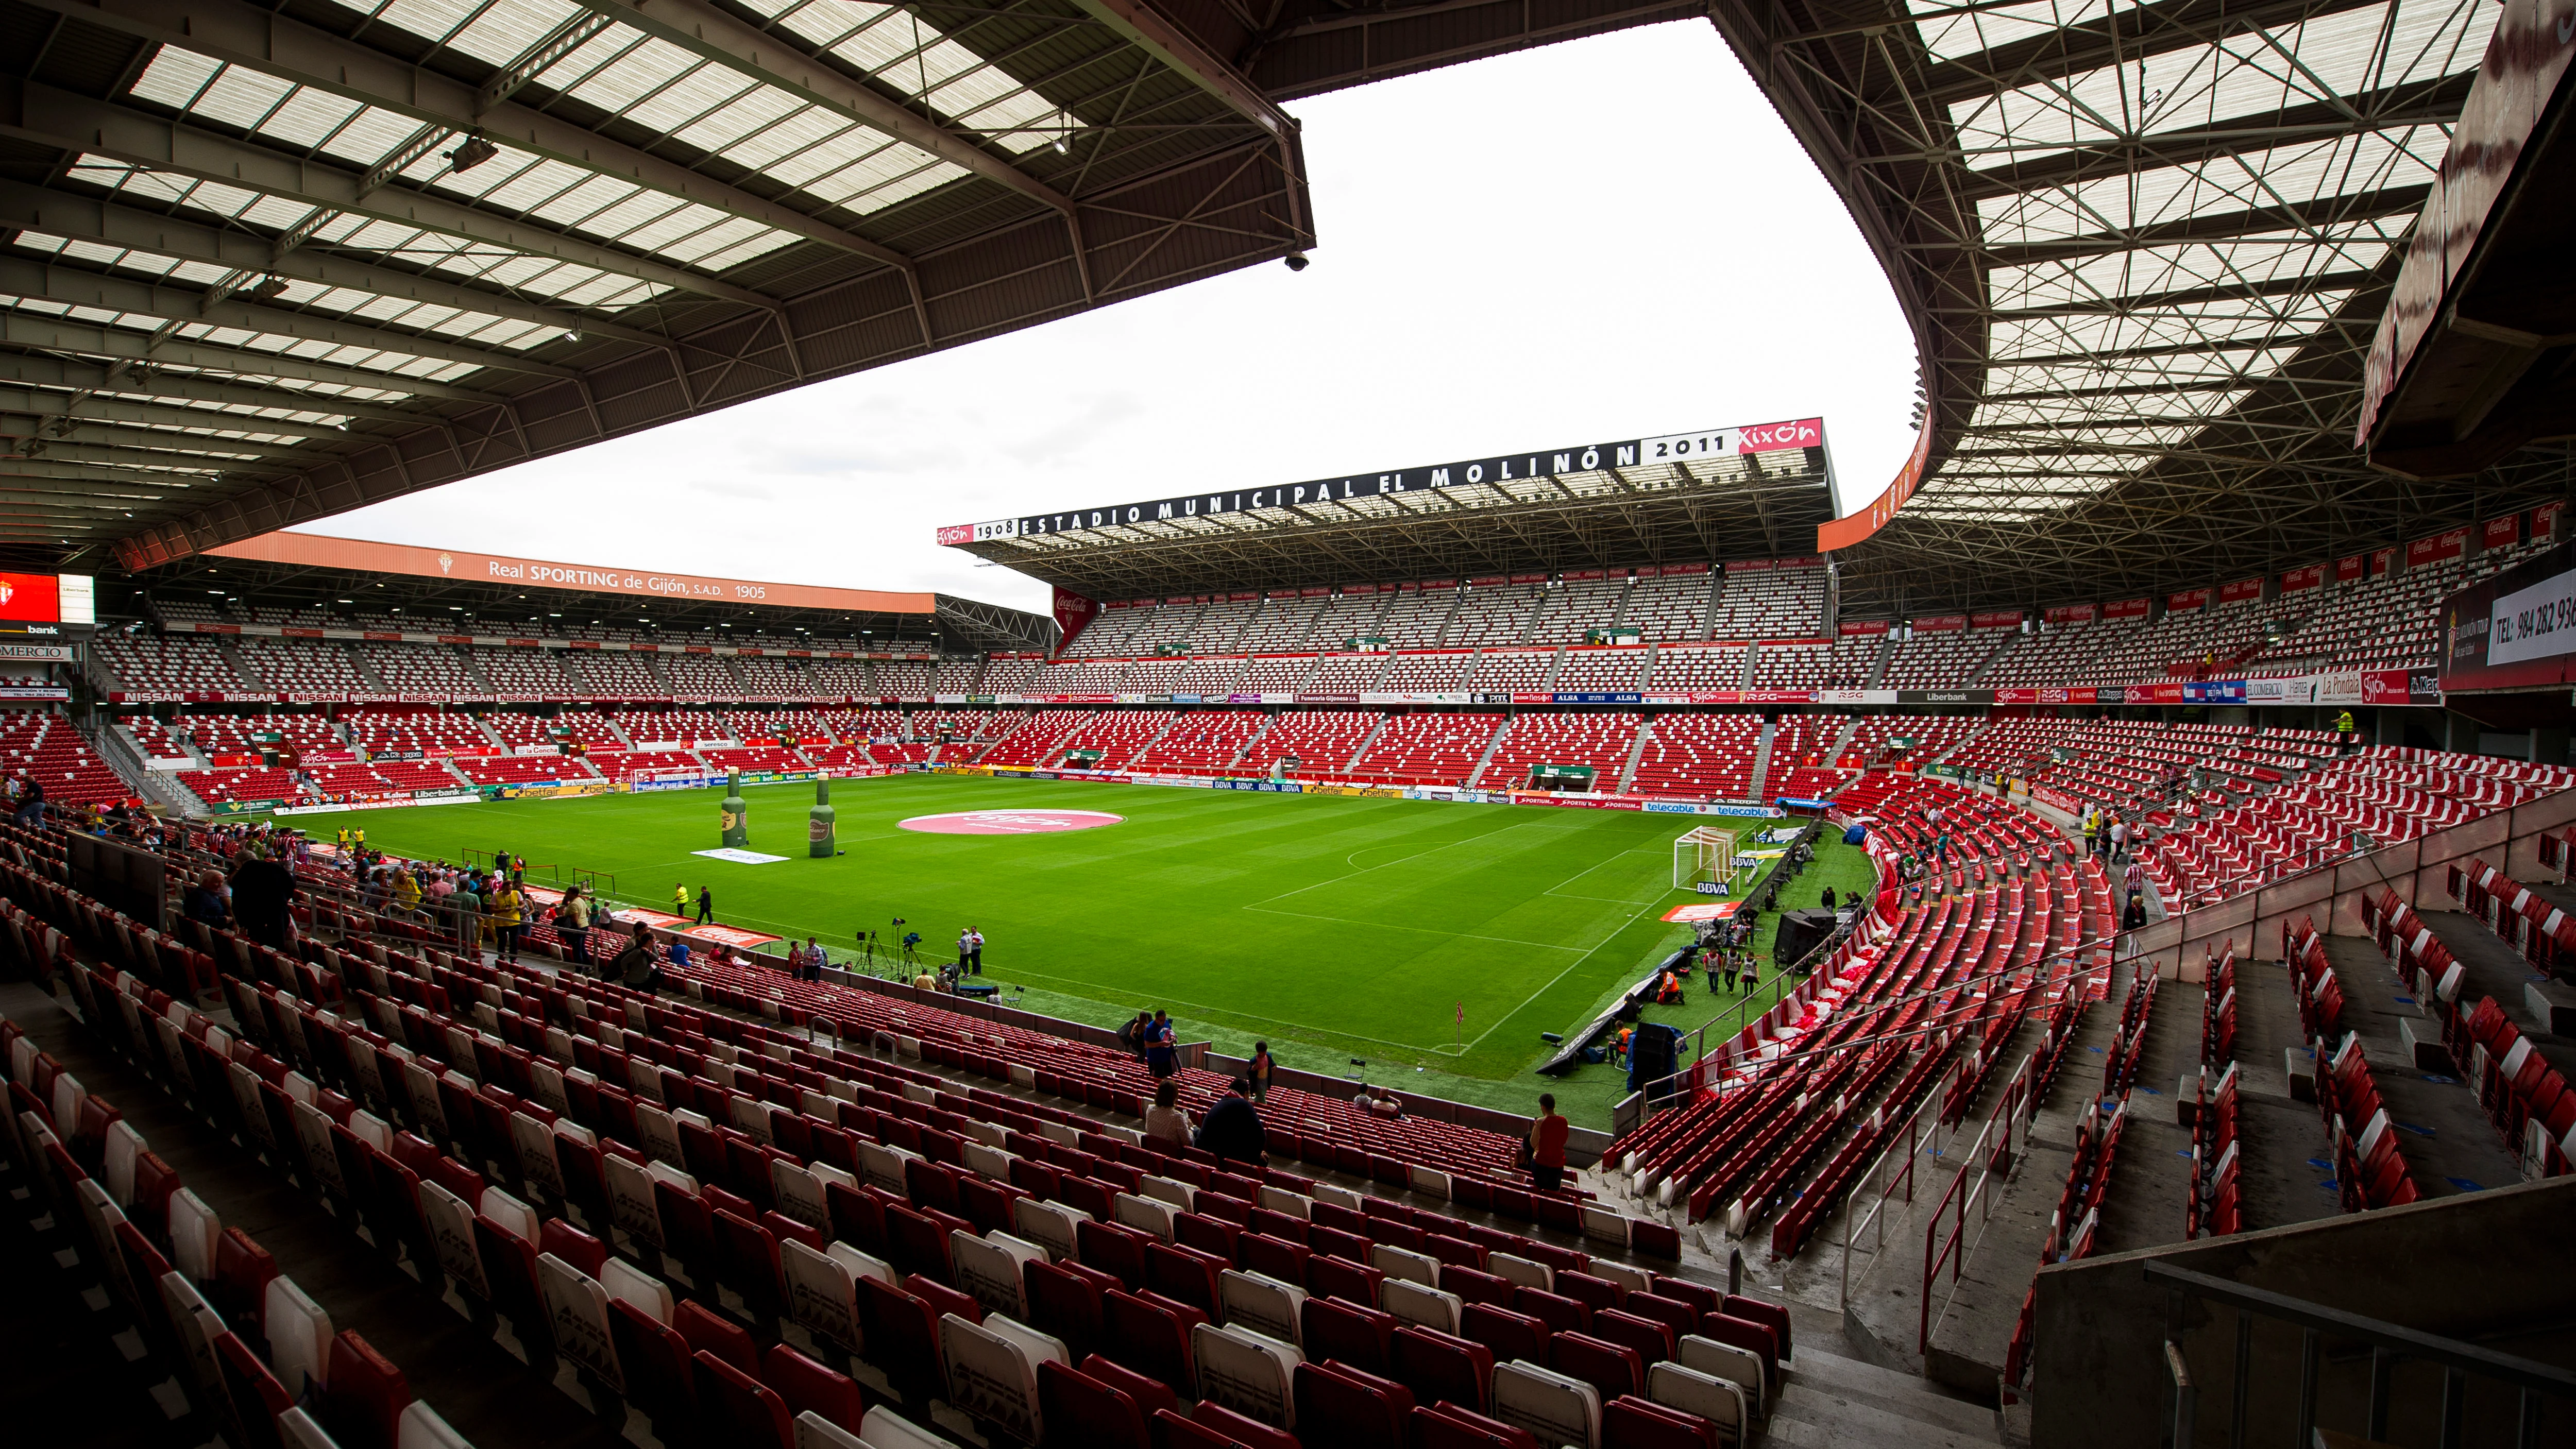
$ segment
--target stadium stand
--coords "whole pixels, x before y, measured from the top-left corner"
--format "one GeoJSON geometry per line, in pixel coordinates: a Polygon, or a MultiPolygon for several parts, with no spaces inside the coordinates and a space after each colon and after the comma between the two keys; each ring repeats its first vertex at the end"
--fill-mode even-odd
{"type": "Polygon", "coordinates": [[[1244,774],[1271,774],[1282,759],[1294,758],[1300,762],[1290,773],[1302,777],[1336,775],[1353,760],[1363,743],[1386,721],[1383,715],[1349,710],[1303,711],[1277,715],[1245,752],[1240,763],[1244,774]]]}
{"type": "Polygon", "coordinates": [[[1745,687],[1749,651],[1741,644],[1680,645],[1666,644],[1657,647],[1646,684],[1656,690],[1730,690],[1745,687]]]}
{"type": "Polygon", "coordinates": [[[1296,650],[1315,634],[1318,617],[1329,609],[1320,592],[1308,597],[1294,590],[1266,594],[1231,648],[1247,654],[1282,653],[1296,650]]]}
{"type": "Polygon", "coordinates": [[[1453,581],[1437,581],[1419,585],[1397,584],[1396,593],[1376,626],[1376,632],[1386,638],[1392,648],[1399,650],[1430,650],[1439,648],[1460,610],[1462,592],[1453,581]]]}
{"type": "Polygon", "coordinates": [[[1270,722],[1270,718],[1254,712],[1226,710],[1198,710],[1176,714],[1169,728],[1130,758],[1132,768],[1195,775],[1231,773],[1236,758],[1270,722]]]}
{"type": "Polygon", "coordinates": [[[1345,773],[1351,778],[1392,783],[1457,785],[1466,783],[1504,722],[1501,715],[1443,712],[1394,715],[1363,752],[1352,760],[1345,773]]]}
{"type": "Polygon", "coordinates": [[[1703,565],[1679,565],[1661,570],[1639,569],[1619,622],[1636,627],[1648,642],[1692,641],[1708,638],[1710,593],[1718,578],[1703,565]]]}
{"type": "Polygon", "coordinates": [[[1913,688],[1950,687],[1976,682],[2005,640],[1993,629],[1967,629],[1924,630],[1918,623],[1911,638],[1893,642],[1881,682],[1884,687],[1904,689],[1913,688]]]}
{"type": "Polygon", "coordinates": [[[672,688],[655,673],[655,657],[625,651],[583,650],[567,652],[565,665],[572,678],[572,689],[579,698],[602,700],[642,700],[669,699],[672,688]]]}
{"type": "Polygon", "coordinates": [[[1600,569],[1570,572],[1548,591],[1541,603],[1528,637],[1530,643],[1581,644],[1594,642],[1593,633],[1610,630],[1617,622],[1628,583],[1626,576],[1606,577],[1600,569]]]}
{"type": "Polygon", "coordinates": [[[1766,798],[1813,798],[1832,794],[1856,772],[1837,767],[1842,739],[1851,720],[1841,715],[1782,715],[1775,721],[1769,743],[1768,766],[1761,787],[1766,798]]]}
{"type": "Polygon", "coordinates": [[[130,800],[136,793],[113,768],[91,751],[89,744],[65,716],[48,711],[20,711],[0,715],[0,768],[42,783],[48,800],[64,804],[106,804],[130,800]]]}
{"type": "Polygon", "coordinates": [[[488,680],[499,698],[521,700],[558,700],[572,696],[577,689],[564,670],[560,651],[514,647],[476,647],[467,652],[474,668],[488,680]]]}
{"type": "Polygon", "coordinates": [[[1475,782],[1487,788],[1547,788],[1531,780],[1532,767],[1540,765],[1585,766],[1595,771],[1588,788],[1599,793],[1614,793],[1625,775],[1638,741],[1640,719],[1632,713],[1524,714],[1507,720],[1475,782]]]}
{"type": "Polygon", "coordinates": [[[1797,639],[1819,637],[1824,633],[1827,576],[1817,559],[1729,563],[1723,570],[1717,609],[1709,621],[1708,638],[1723,640],[1797,639]]]}
{"type": "MultiPolygon", "coordinates": [[[[1384,637],[1380,621],[1393,600],[1392,592],[1381,592],[1374,586],[1368,586],[1366,592],[1346,591],[1322,603],[1307,622],[1301,637],[1281,642],[1280,648],[1325,651],[1348,650],[1356,638],[1384,637]]],[[[1266,639],[1246,642],[1247,653],[1269,652],[1271,646],[1266,639]]]]}
{"type": "Polygon", "coordinates": [[[1478,655],[1465,687],[1474,691],[1534,692],[1547,689],[1558,665],[1559,651],[1552,649],[1489,649],[1478,655]]]}
{"type": "Polygon", "coordinates": [[[462,656],[450,645],[368,643],[359,647],[361,656],[390,692],[439,698],[490,698],[493,692],[490,686],[469,672],[462,656]]]}
{"type": "Polygon", "coordinates": [[[1487,649],[1525,642],[1545,591],[1539,581],[1472,580],[1461,590],[1456,621],[1443,642],[1452,648],[1487,649]]]}
{"type": "Polygon", "coordinates": [[[1431,650],[1396,655],[1376,687],[1390,693],[1431,692],[1449,692],[1463,690],[1474,667],[1474,656],[1466,651],[1431,650]]]}
{"type": "Polygon", "coordinates": [[[158,635],[102,632],[91,642],[95,657],[111,671],[120,688],[129,693],[235,693],[249,687],[215,641],[194,635],[158,635]]]}
{"type": "Polygon", "coordinates": [[[1652,651],[1646,646],[1576,646],[1565,649],[1554,687],[1561,692],[1626,692],[1641,689],[1652,651]]]}
{"type": "Polygon", "coordinates": [[[662,655],[657,662],[669,679],[671,696],[681,700],[720,701],[741,698],[742,686],[723,657],[700,654],[662,655]]]}
{"type": "Polygon", "coordinates": [[[1637,756],[1633,788],[1646,795],[1699,800],[1741,801],[1754,799],[1753,777],[1764,723],[1758,715],[1667,713],[1656,716],[1645,731],[1646,739],[1637,756]]]}
{"type": "Polygon", "coordinates": [[[283,692],[342,699],[368,690],[368,686],[345,648],[326,641],[243,636],[236,639],[233,646],[248,675],[268,688],[283,692]]]}

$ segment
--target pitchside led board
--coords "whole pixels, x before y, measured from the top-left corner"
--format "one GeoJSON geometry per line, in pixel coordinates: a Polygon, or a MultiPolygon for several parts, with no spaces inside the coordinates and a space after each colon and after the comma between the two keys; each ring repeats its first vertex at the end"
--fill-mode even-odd
{"type": "Polygon", "coordinates": [[[2451,596],[2442,607],[2441,689],[2443,693],[2576,685],[2576,542],[2559,546],[2451,596]]]}

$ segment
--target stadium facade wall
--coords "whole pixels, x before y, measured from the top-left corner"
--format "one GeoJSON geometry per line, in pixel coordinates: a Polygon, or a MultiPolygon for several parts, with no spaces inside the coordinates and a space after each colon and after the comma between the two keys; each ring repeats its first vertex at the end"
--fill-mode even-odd
{"type": "MultiPolygon", "coordinates": [[[[2235,1401],[2236,1313],[2204,1302],[2177,1322],[2172,1287],[2145,1274],[2147,1263],[2162,1263],[2333,1309],[2547,1363],[2566,1364],[2565,1284],[2576,1276],[2576,1237],[2564,1229],[2576,1215],[2576,1178],[2560,1177],[2316,1221],[2045,1266],[2037,1276],[2037,1324],[2030,1443],[2152,1449],[2166,1443],[2174,1418],[2163,1344],[2173,1339],[2184,1353],[2198,1393],[2195,1444],[2225,1444],[2235,1401]]],[[[2300,1412],[2301,1339],[2295,1326],[2258,1320],[2245,1390],[2246,1442],[2288,1442],[2300,1412]]],[[[2412,1364],[2397,1370],[2388,1442],[2434,1443],[2441,1390],[2438,1364],[2412,1364]]],[[[2336,1352],[2319,1356],[2324,1427],[2350,1432],[2363,1426],[2339,1421],[2370,1400],[2371,1354],[2336,1352]]],[[[2513,1395],[2487,1383],[2469,1394],[2469,1415],[2456,1442],[2504,1444],[2515,1440],[2513,1395]]]]}

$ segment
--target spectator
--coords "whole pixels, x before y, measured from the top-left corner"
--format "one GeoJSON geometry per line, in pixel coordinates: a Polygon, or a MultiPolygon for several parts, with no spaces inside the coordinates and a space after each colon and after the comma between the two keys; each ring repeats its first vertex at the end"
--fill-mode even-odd
{"type": "Polygon", "coordinates": [[[1830,884],[1822,889],[1821,898],[1821,908],[1827,911],[1834,911],[1837,907],[1837,893],[1830,884]]]}
{"type": "Polygon", "coordinates": [[[800,979],[810,982],[820,982],[822,969],[826,963],[826,952],[819,944],[818,938],[809,933],[804,950],[804,969],[800,979]]]}
{"type": "Polygon", "coordinates": [[[231,913],[225,894],[223,876],[212,870],[207,870],[200,875],[183,900],[183,915],[188,919],[219,928],[229,924],[231,913]]]}
{"type": "Polygon", "coordinates": [[[1248,1069],[1248,1075],[1252,1085],[1252,1098],[1257,1104],[1266,1102],[1275,1072],[1275,1063],[1265,1041],[1257,1040],[1248,1069]]]}
{"type": "Polygon", "coordinates": [[[2110,853],[2114,859],[2126,858],[2129,828],[2125,818],[2115,817],[2110,824],[2108,831],[2110,853]]]}
{"type": "Polygon", "coordinates": [[[711,885],[702,885],[698,895],[696,924],[706,924],[712,922],[712,896],[711,885]]]}
{"type": "Polygon", "coordinates": [[[1388,1089],[1364,1084],[1362,1089],[1353,1099],[1353,1105],[1379,1117],[1392,1118],[1401,1117],[1402,1101],[1388,1089]]]}
{"type": "Polygon", "coordinates": [[[1221,1168],[1230,1162],[1257,1169],[1265,1165],[1266,1132],[1249,1097],[1251,1082],[1239,1076],[1230,1085],[1229,1093],[1210,1108],[1195,1136],[1195,1146],[1217,1158],[1221,1168]]]}
{"type": "Polygon", "coordinates": [[[1538,1100],[1540,1115],[1534,1122],[1527,1140],[1529,1162],[1534,1186],[1543,1191],[1555,1191],[1561,1187],[1564,1173],[1566,1146],[1570,1123],[1556,1112],[1556,1103],[1552,1094],[1542,1094],[1538,1100]]]}
{"type": "Polygon", "coordinates": [[[675,936],[671,941],[668,948],[668,958],[674,970],[690,965],[692,948],[685,938],[675,936]]]}
{"type": "Polygon", "coordinates": [[[1176,1147],[1191,1142],[1193,1126],[1186,1113],[1177,1107],[1177,1085],[1168,1079],[1157,1084],[1152,1105],[1144,1112],[1143,1131],[1146,1138],[1167,1141],[1176,1147]]]}
{"type": "Polygon", "coordinates": [[[487,903],[493,925],[496,944],[496,960],[511,963],[517,962],[521,934],[524,928],[525,901],[514,884],[506,877],[497,875],[487,903]]]}
{"type": "Polygon", "coordinates": [[[1146,1064],[1151,1074],[1158,1078],[1169,1078],[1175,1070],[1175,1056],[1174,1031],[1165,1011],[1157,1009],[1148,1025],[1145,1040],[1146,1064]]]}
{"type": "Polygon", "coordinates": [[[2138,915],[2143,923],[2143,909],[2142,900],[2145,883],[2145,873],[2141,853],[2132,857],[2123,871],[2123,882],[2128,901],[2128,910],[2138,915]]]}
{"type": "Polygon", "coordinates": [[[42,784],[32,777],[24,777],[23,783],[15,795],[17,803],[13,818],[14,823],[21,828],[36,829],[44,825],[45,793],[42,784]]]}
{"type": "Polygon", "coordinates": [[[244,860],[231,877],[232,908],[238,922],[254,941],[280,951],[286,950],[292,932],[291,908],[298,886],[292,871],[269,856],[264,845],[246,849],[244,860]]]}
{"type": "MultiPolygon", "coordinates": [[[[640,920],[635,923],[626,945],[606,965],[602,972],[605,977],[618,980],[627,987],[651,993],[657,991],[661,982],[661,973],[653,952],[648,927],[640,920]]],[[[675,944],[675,960],[680,949],[675,944]]]]}
{"type": "Polygon", "coordinates": [[[567,890],[556,910],[554,922],[565,952],[566,960],[587,967],[591,960],[588,941],[592,907],[581,886],[577,884],[567,890]]]}
{"type": "Polygon", "coordinates": [[[471,951],[479,949],[481,930],[482,900],[472,876],[461,876],[446,902],[448,924],[460,948],[471,951]]]}

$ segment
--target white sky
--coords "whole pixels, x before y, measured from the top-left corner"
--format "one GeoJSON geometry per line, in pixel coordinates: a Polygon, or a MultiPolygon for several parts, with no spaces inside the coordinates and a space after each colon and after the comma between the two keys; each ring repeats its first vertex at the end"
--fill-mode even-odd
{"type": "Polygon", "coordinates": [[[1273,262],[988,341],[809,387],[330,519],[313,531],[399,543],[544,554],[580,562],[833,586],[929,590],[1044,611],[1046,586],[931,542],[938,525],[1740,424],[1822,415],[1847,513],[1878,494],[1910,448],[1914,350],[1886,281],[1843,207],[1710,25],[1693,19],[1481,61],[1299,103],[1319,241],[1303,274],[1273,262]]]}

